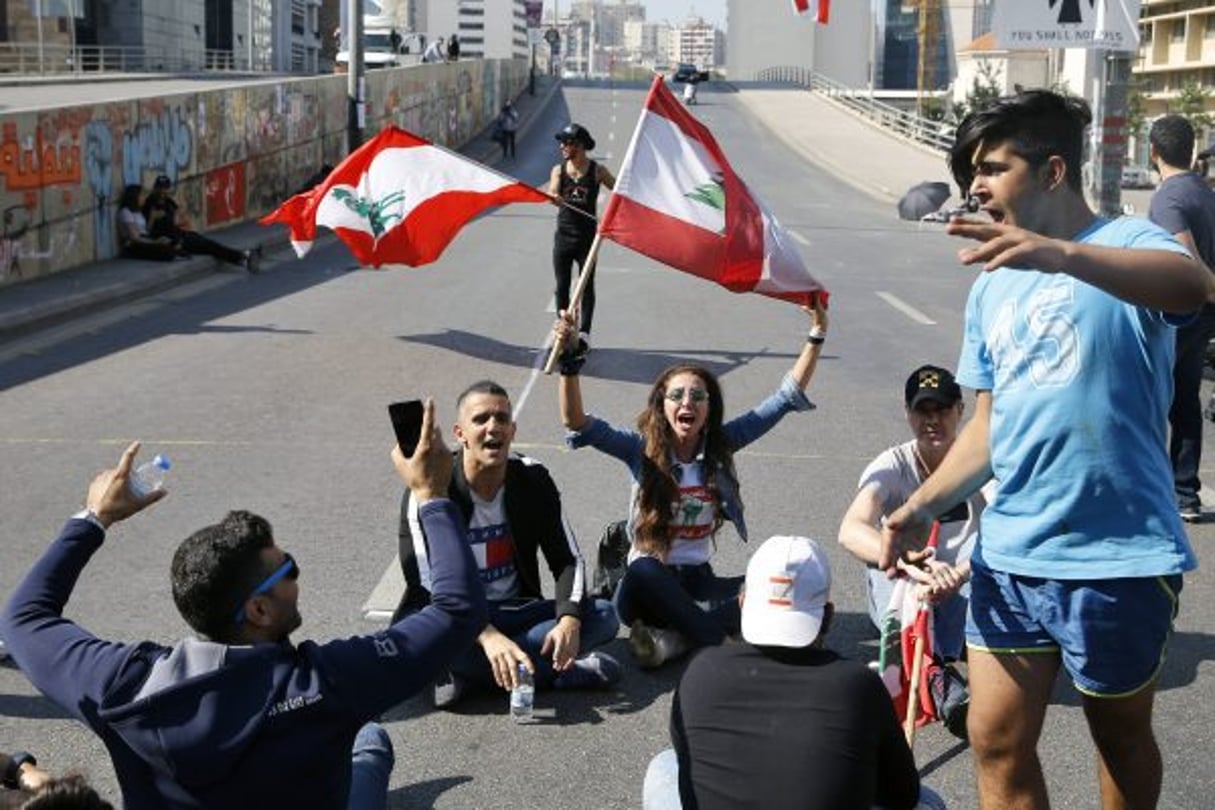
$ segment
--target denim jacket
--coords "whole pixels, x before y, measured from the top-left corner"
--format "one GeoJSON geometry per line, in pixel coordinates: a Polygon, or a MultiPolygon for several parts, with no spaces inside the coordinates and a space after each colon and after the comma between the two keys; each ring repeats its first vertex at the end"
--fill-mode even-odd
{"type": "MultiPolygon", "coordinates": [[[[632,540],[639,495],[638,491],[644,454],[644,440],[637,431],[620,429],[597,417],[589,416],[588,421],[582,430],[567,432],[566,443],[572,450],[589,445],[620,460],[628,465],[633,481],[628,522],[629,536],[632,540]]],[[[787,374],[778,389],[754,408],[730,420],[722,426],[732,451],[736,452],[766,434],[789,412],[811,410],[815,407],[792,377],[787,374]]],[[[716,484],[724,516],[732,522],[743,541],[748,539],[737,479],[726,470],[716,472],[716,484]]]]}

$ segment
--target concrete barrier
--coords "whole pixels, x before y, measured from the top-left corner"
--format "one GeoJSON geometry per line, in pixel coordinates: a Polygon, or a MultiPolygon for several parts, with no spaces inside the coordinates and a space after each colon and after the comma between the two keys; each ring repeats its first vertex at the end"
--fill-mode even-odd
{"type": "MultiPolygon", "coordinates": [[[[158,174],[168,175],[176,184],[175,196],[199,231],[261,217],[293,193],[324,164],[336,165],[344,157],[347,120],[346,76],[331,75],[287,79],[244,81],[220,89],[25,112],[0,113],[0,287],[118,255],[116,208],[123,186],[138,183],[147,189],[158,174]]],[[[367,137],[392,123],[442,145],[457,149],[484,129],[496,115],[504,99],[515,97],[527,83],[529,65],[523,60],[468,60],[372,71],[367,74],[367,137]]]]}

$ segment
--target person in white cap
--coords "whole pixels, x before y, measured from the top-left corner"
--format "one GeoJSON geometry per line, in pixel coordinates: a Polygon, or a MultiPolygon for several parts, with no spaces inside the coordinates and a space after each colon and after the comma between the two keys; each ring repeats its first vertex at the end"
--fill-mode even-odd
{"type": "Polygon", "coordinates": [[[670,726],[673,749],[660,753],[650,764],[642,793],[645,810],[664,808],[718,808],[811,809],[944,807],[938,796],[921,788],[913,756],[900,729],[890,697],[878,676],[861,663],[845,659],[824,646],[833,615],[830,567],[825,553],[814,540],[780,535],[767,540],[750,559],[742,598],[742,633],[745,643],[706,648],[689,663],[673,700],[670,726]]]}

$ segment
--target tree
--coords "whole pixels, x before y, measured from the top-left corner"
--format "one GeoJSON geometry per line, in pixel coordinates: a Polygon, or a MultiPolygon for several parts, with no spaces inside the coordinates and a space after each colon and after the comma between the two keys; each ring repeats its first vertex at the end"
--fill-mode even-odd
{"type": "Polygon", "coordinates": [[[1001,84],[1001,72],[997,65],[985,59],[978,61],[977,72],[972,81],[971,89],[967,94],[965,101],[955,104],[953,115],[959,121],[970,113],[984,109],[1003,95],[1001,84]]]}
{"type": "Polygon", "coordinates": [[[1127,136],[1137,139],[1143,129],[1146,117],[1146,99],[1142,80],[1136,79],[1133,75],[1127,87],[1127,136]]]}
{"type": "Polygon", "coordinates": [[[1188,80],[1182,86],[1174,103],[1170,105],[1170,111],[1185,117],[1192,125],[1196,133],[1200,133],[1211,127],[1215,120],[1206,110],[1211,94],[1207,88],[1192,80],[1188,80]]]}

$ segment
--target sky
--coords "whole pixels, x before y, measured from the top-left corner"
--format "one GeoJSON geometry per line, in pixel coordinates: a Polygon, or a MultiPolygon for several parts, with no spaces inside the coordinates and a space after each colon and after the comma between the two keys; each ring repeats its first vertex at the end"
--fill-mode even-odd
{"type": "MultiPolygon", "coordinates": [[[[690,13],[703,18],[708,22],[724,29],[726,21],[726,0],[641,0],[646,8],[646,20],[652,22],[666,20],[676,25],[686,20],[690,13]]],[[[552,12],[553,0],[545,0],[544,12],[546,20],[552,12]]],[[[557,0],[559,13],[568,9],[570,0],[557,0]]],[[[615,0],[604,0],[610,4],[615,0]]]]}

